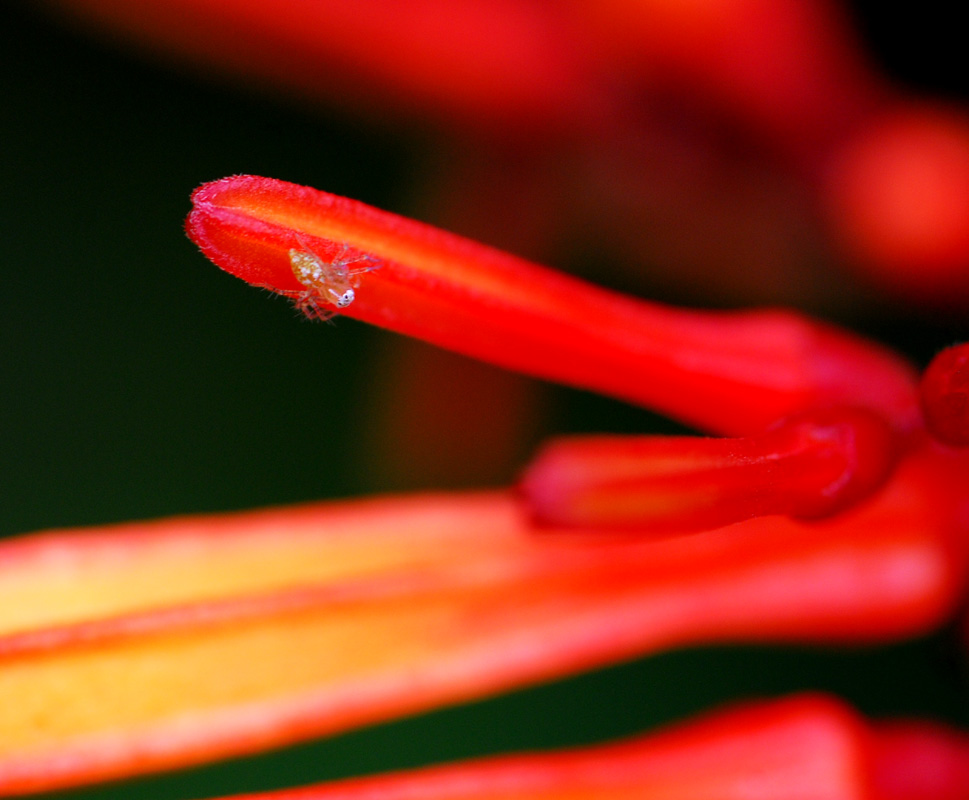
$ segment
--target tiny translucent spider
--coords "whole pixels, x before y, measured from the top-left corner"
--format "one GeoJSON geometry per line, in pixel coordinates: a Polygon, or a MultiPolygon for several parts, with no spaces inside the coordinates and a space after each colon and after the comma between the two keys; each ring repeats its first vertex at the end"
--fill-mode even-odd
{"type": "Polygon", "coordinates": [[[359,276],[380,266],[379,262],[371,255],[356,255],[348,258],[349,245],[344,243],[341,253],[330,261],[326,261],[309,248],[289,250],[290,265],[296,279],[305,287],[304,291],[287,293],[301,312],[312,318],[328,319],[336,314],[333,308],[344,309],[355,300],[355,290],[359,282],[359,276]]]}

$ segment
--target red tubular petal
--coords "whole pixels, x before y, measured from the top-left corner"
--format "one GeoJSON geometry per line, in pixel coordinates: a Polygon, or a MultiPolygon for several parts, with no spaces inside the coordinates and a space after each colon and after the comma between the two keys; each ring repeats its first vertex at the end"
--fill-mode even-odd
{"type": "Polygon", "coordinates": [[[292,293],[303,290],[290,268],[289,249],[310,249],[330,260],[348,246],[350,254],[367,254],[382,265],[362,276],[356,301],[342,313],[505,367],[636,402],[709,430],[739,434],[761,432],[778,419],[822,404],[856,405],[876,410],[901,428],[918,425],[915,377],[909,366],[896,356],[849,333],[782,311],[723,313],[682,311],[627,298],[431,227],[319,191],[266,178],[239,176],[204,185],[195,192],[186,230],[214,263],[250,283],[292,293]]]}
{"type": "Polygon", "coordinates": [[[606,529],[668,530],[706,530],[768,513],[813,518],[837,513],[866,497],[886,480],[895,459],[894,436],[886,424],[869,412],[843,409],[805,414],[777,426],[765,435],[743,439],[707,439],[684,437],[579,437],[556,440],[541,450],[521,481],[522,496],[539,524],[606,529]]]}
{"type": "Polygon", "coordinates": [[[924,373],[920,387],[921,403],[927,427],[932,435],[939,441],[952,446],[963,447],[969,446],[969,344],[962,344],[948,348],[937,355],[924,373]]]}
{"type": "Polygon", "coordinates": [[[450,122],[502,131],[559,125],[582,126],[601,117],[602,103],[554,6],[513,0],[410,0],[401,3],[382,0],[274,0],[271,4],[254,0],[175,0],[54,0],[66,13],[177,58],[245,79],[246,84],[268,87],[373,113],[373,108],[402,111],[426,120],[429,113],[450,122]]]}
{"type": "Polygon", "coordinates": [[[898,722],[876,726],[873,737],[875,798],[879,800],[965,800],[969,795],[969,733],[933,723],[921,721],[898,722]]]}
{"type": "Polygon", "coordinates": [[[329,785],[240,797],[235,800],[439,800],[631,800],[635,798],[662,798],[666,800],[749,800],[753,798],[783,798],[787,800],[872,800],[868,792],[868,759],[866,730],[852,712],[836,702],[820,696],[807,695],[770,702],[753,703],[716,712],[653,734],[605,746],[481,760],[388,775],[343,781],[329,785]]]}
{"type": "Polygon", "coordinates": [[[631,537],[534,536],[510,497],[498,494],[401,498],[132,525],[120,530],[50,534],[0,545],[0,707],[0,792],[34,791],[252,752],[495,692],[678,645],[736,641],[876,642],[927,631],[949,614],[962,589],[964,554],[953,539],[964,534],[966,459],[929,451],[905,461],[876,500],[823,523],[808,525],[773,517],[748,521],[726,530],[653,542],[631,537]]]}

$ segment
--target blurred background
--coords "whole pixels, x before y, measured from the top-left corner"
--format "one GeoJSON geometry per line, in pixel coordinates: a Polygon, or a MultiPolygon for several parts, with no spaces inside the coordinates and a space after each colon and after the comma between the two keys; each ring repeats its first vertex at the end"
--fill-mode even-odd
{"type": "MultiPolygon", "coordinates": [[[[924,364],[938,348],[969,336],[965,304],[917,298],[851,263],[827,229],[817,201],[818,143],[757,137],[711,102],[687,103],[668,85],[604,133],[596,107],[557,108],[535,118],[400,96],[402,89],[350,70],[319,94],[215,68],[192,55],[165,57],[162,46],[79,19],[56,3],[0,3],[0,229],[4,255],[0,318],[0,535],[179,514],[223,511],[390,491],[508,485],[541,439],[570,431],[678,431],[676,425],[638,408],[502,372],[348,320],[325,324],[303,320],[287,303],[219,272],[186,240],[181,227],[194,186],[229,174],[253,173],[305,184],[434,223],[640,296],[705,307],[785,304],[826,316],[887,342],[924,364]]],[[[856,651],[722,648],[676,652],[499,698],[260,757],[119,785],[67,793],[71,797],[185,798],[277,787],[484,753],[595,741],[641,730],[732,698],[773,695],[805,688],[835,691],[869,714],[917,714],[969,724],[965,666],[953,633],[944,631],[926,641],[856,651]]],[[[861,54],[895,90],[959,104],[969,100],[969,79],[960,27],[942,2],[894,11],[876,2],[841,3],[861,54]]],[[[629,87],[610,85],[628,101],[629,87]]]]}

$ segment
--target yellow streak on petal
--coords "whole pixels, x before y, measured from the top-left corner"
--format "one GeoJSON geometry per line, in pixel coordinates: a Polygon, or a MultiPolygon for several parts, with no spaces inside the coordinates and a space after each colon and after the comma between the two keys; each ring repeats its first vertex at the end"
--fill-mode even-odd
{"type": "MultiPolygon", "coordinates": [[[[293,195],[291,185],[280,183],[273,193],[256,193],[239,188],[220,194],[216,203],[220,207],[250,218],[338,244],[345,243],[382,261],[394,262],[404,269],[491,298],[505,306],[520,307],[534,313],[571,317],[577,314],[576,298],[594,296],[614,310],[641,315],[645,302],[634,303],[613,292],[582,282],[520,258],[454,234],[344,198],[308,189],[307,196],[293,195]],[[324,196],[328,203],[324,208],[318,204],[324,196]]],[[[649,305],[653,314],[679,319],[683,314],[649,305]]],[[[660,329],[652,332],[659,338],[664,333],[660,329]]]]}
{"type": "Polygon", "coordinates": [[[449,561],[458,553],[500,552],[517,545],[505,534],[512,507],[491,495],[480,496],[480,513],[456,512],[428,501],[390,500],[308,506],[301,508],[204,518],[187,518],[112,527],[100,531],[40,534],[6,545],[0,552],[0,636],[25,629],[58,625],[186,602],[196,602],[354,576],[374,575],[389,569],[429,566],[449,561]]]}
{"type": "Polygon", "coordinates": [[[430,655],[436,641],[446,638],[458,612],[451,598],[436,597],[399,603],[392,608],[376,606],[284,615],[260,621],[158,636],[123,639],[105,646],[20,658],[0,670],[0,751],[46,749],[90,731],[143,727],[189,711],[199,713],[241,703],[258,702],[308,691],[348,676],[363,678],[388,669],[403,671],[430,655]]]}
{"type": "Polygon", "coordinates": [[[494,494],[385,500],[130,526],[112,535],[85,533],[42,536],[0,545],[0,616],[14,633],[0,639],[0,793],[45,788],[248,752],[491,692],[684,641],[746,638],[875,638],[924,629],[945,609],[954,572],[948,547],[919,530],[925,497],[902,486],[899,496],[827,525],[807,526],[765,519],[701,536],[650,542],[635,538],[531,536],[508,496],[494,494]],[[34,613],[40,625],[55,626],[86,613],[81,625],[25,632],[22,604],[54,575],[57,601],[34,613]]]}

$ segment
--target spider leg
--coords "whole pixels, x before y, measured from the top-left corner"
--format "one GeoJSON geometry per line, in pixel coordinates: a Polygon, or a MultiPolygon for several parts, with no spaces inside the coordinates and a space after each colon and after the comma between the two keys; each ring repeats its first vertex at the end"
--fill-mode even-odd
{"type": "Polygon", "coordinates": [[[347,274],[350,276],[356,276],[378,269],[382,266],[382,261],[374,256],[368,254],[364,254],[346,263],[347,274]],[[363,266],[349,266],[352,264],[356,264],[361,262],[368,262],[363,266]]]}
{"type": "Polygon", "coordinates": [[[296,299],[295,304],[296,309],[310,319],[314,319],[324,321],[328,321],[338,314],[336,311],[324,307],[319,301],[319,297],[312,292],[306,292],[300,297],[296,299]]]}
{"type": "Polygon", "coordinates": [[[311,320],[315,319],[326,321],[337,315],[336,311],[325,306],[318,293],[312,290],[300,291],[285,291],[273,290],[276,294],[280,294],[290,300],[297,311],[311,320]]]}

